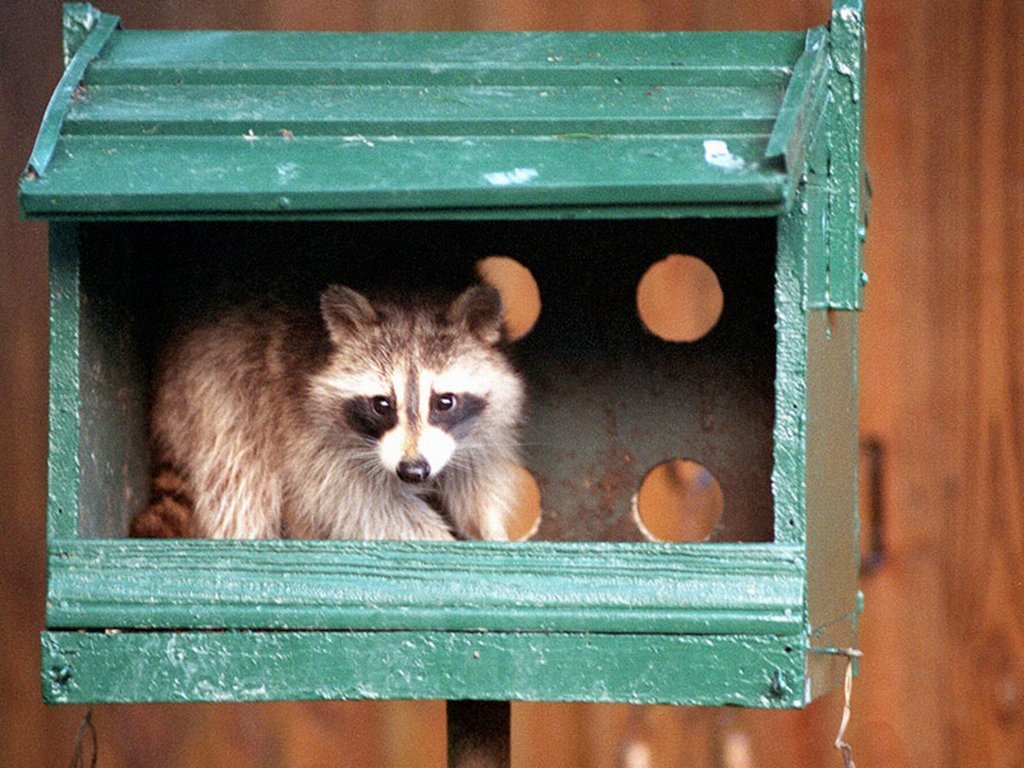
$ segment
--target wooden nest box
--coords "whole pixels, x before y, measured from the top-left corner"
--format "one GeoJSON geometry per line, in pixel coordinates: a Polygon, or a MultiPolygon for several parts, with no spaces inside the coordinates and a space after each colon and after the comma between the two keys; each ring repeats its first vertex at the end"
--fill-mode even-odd
{"type": "Polygon", "coordinates": [[[65,7],[65,66],[19,189],[24,216],[50,222],[51,338],[47,607],[42,660],[44,697],[50,702],[406,698],[583,701],[798,707],[841,682],[858,615],[856,342],[866,201],[862,155],[864,16],[858,0],[836,0],[829,26],[799,32],[362,34],[131,31],[85,4],[65,7]],[[503,280],[525,285],[522,336],[512,347],[529,389],[524,468],[540,510],[528,542],[132,540],[127,523],[145,501],[149,471],[145,430],[155,352],[176,317],[219,291],[326,283],[463,286],[479,273],[511,266],[503,280]]]}

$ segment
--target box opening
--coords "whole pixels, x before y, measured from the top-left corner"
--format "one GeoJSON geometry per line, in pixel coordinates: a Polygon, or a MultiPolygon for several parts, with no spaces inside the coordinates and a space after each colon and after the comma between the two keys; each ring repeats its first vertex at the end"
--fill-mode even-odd
{"type": "Polygon", "coordinates": [[[522,435],[526,494],[531,500],[512,534],[529,540],[766,542],[773,539],[774,520],[771,484],[776,356],[775,309],[776,220],[769,218],[551,221],[362,221],[91,223],[80,224],[81,439],[80,443],[79,536],[86,538],[125,537],[131,517],[146,503],[150,470],[146,434],[152,375],[157,354],[176,325],[216,304],[267,295],[312,302],[324,286],[336,281],[359,289],[437,287],[458,289],[483,276],[503,290],[508,305],[512,355],[527,382],[529,403],[522,435]]]}

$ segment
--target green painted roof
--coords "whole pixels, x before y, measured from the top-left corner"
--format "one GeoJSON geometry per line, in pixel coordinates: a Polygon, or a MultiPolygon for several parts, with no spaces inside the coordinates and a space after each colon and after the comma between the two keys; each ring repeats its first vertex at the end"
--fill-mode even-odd
{"type": "Polygon", "coordinates": [[[80,25],[65,41],[69,65],[48,109],[20,188],[23,211],[30,218],[95,218],[129,216],[355,215],[519,211],[526,215],[597,215],[610,211],[773,215],[786,208],[801,169],[804,115],[825,89],[826,32],[801,33],[398,33],[392,34],[127,31],[116,18],[76,5],[80,25]]]}

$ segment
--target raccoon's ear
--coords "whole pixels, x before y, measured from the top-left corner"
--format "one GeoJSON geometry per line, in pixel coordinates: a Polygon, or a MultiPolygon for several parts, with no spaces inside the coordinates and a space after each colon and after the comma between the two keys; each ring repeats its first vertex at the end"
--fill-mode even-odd
{"type": "Polygon", "coordinates": [[[378,314],[368,299],[360,293],[341,285],[331,285],[323,291],[320,297],[321,314],[327,329],[333,341],[338,343],[352,332],[367,324],[377,322],[378,314]]]}
{"type": "Polygon", "coordinates": [[[482,342],[491,345],[497,344],[502,338],[503,304],[500,293],[493,286],[486,284],[479,284],[471,287],[458,296],[448,310],[448,320],[454,324],[461,324],[482,342]]]}

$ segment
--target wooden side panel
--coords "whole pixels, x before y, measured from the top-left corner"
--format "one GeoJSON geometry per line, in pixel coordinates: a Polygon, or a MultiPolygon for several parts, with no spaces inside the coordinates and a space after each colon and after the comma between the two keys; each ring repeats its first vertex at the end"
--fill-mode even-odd
{"type": "MultiPolygon", "coordinates": [[[[809,364],[808,369],[807,486],[808,548],[808,612],[812,629],[812,648],[847,648],[855,645],[858,542],[855,536],[857,501],[857,420],[856,353],[857,313],[847,311],[809,312],[808,323],[809,364]]],[[[812,693],[830,689],[840,681],[845,671],[845,658],[813,651],[809,657],[812,693]]]]}
{"type": "Polygon", "coordinates": [[[52,480],[48,485],[47,510],[48,538],[68,537],[77,534],[79,481],[80,407],[79,281],[78,227],[73,224],[51,226],[49,242],[50,248],[49,381],[49,420],[48,473],[52,480]]]}

